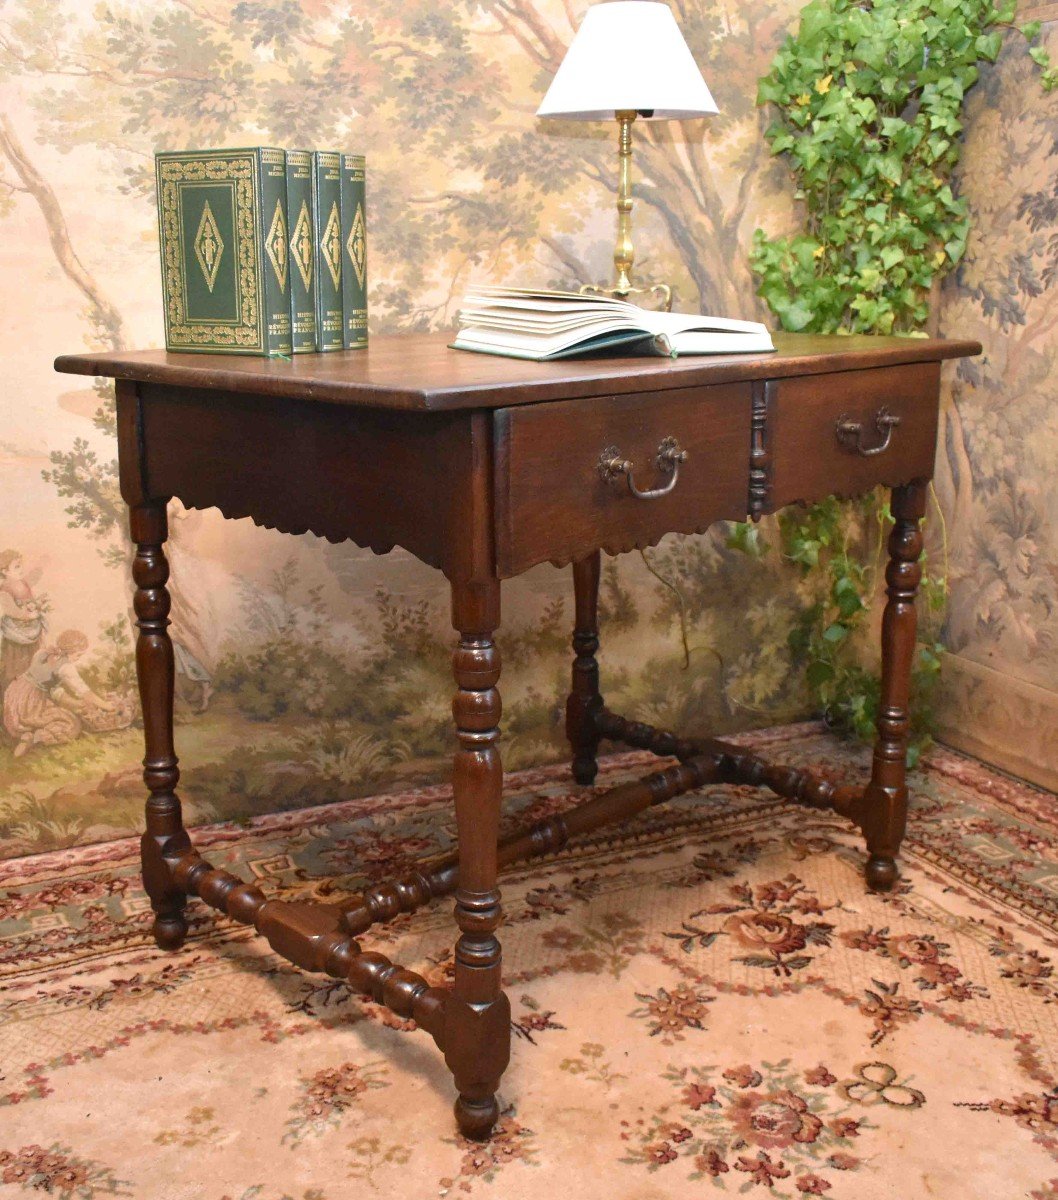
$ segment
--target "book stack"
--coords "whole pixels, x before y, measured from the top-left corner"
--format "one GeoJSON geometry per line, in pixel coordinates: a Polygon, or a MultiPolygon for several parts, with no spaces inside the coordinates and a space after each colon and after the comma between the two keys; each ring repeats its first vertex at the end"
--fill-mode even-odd
{"type": "Polygon", "coordinates": [[[284,357],[293,354],[363,348],[367,345],[367,258],[365,157],[335,152],[251,148],[156,153],[156,170],[166,343],[169,350],[284,357]]]}

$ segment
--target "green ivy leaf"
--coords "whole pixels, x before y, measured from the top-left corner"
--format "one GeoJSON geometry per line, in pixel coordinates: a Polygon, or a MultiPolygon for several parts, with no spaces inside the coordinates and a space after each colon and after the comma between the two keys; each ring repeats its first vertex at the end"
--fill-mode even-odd
{"type": "Polygon", "coordinates": [[[836,597],[837,605],[840,615],[844,618],[851,617],[865,608],[863,601],[855,587],[850,580],[850,587],[845,591],[836,597]]]}
{"type": "Polygon", "coordinates": [[[812,322],[814,315],[812,309],[799,300],[793,300],[784,304],[777,312],[785,329],[796,332],[802,330],[812,322]]]}
{"type": "Polygon", "coordinates": [[[835,674],[833,664],[822,660],[815,660],[809,664],[806,670],[806,681],[809,687],[817,691],[833,680],[835,674]]]}
{"type": "Polygon", "coordinates": [[[1002,44],[1002,35],[998,32],[978,36],[975,43],[975,48],[980,57],[992,62],[996,60],[1002,44]]]}
{"type": "Polygon", "coordinates": [[[754,558],[760,558],[764,553],[764,547],[761,542],[759,526],[751,522],[734,522],[730,524],[726,544],[728,548],[738,550],[754,558]]]}

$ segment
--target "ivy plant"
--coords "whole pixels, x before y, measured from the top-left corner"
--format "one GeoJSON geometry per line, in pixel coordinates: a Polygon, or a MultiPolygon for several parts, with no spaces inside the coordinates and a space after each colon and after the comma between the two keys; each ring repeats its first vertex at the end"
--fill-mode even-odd
{"type": "MultiPolygon", "coordinates": [[[[1039,41],[1039,22],[1015,25],[1017,0],[812,0],[802,11],[798,30],[786,39],[758,88],[758,104],[772,106],[776,115],[766,135],[774,154],[786,156],[803,209],[803,227],[788,237],[756,230],[751,259],[761,295],[786,331],[920,335],[928,320],[931,289],[963,256],[969,231],[968,207],[953,191],[952,176],[960,157],[963,102],[983,63],[997,60],[1005,29],[1016,29],[1028,42],[1045,90],[1058,87],[1058,73],[1039,41]]],[[[778,530],[781,549],[812,580],[812,595],[791,637],[791,647],[805,663],[809,689],[832,723],[865,736],[872,734],[879,693],[877,674],[863,666],[855,635],[865,626],[877,588],[888,515],[882,495],[848,505],[833,500],[781,514],[778,530]]],[[[924,572],[923,600],[927,615],[915,665],[917,727],[913,755],[928,737],[928,705],[922,702],[939,673],[941,649],[935,626],[944,607],[946,580],[944,569],[924,572]]],[[[766,548],[754,529],[736,526],[729,544],[756,554],[766,548]]]]}
{"type": "MultiPolygon", "coordinates": [[[[978,78],[980,61],[995,61],[1001,47],[1002,29],[1012,24],[1017,4],[1008,0],[999,8],[984,0],[882,0],[859,4],[849,0],[812,0],[802,12],[799,30],[785,41],[758,90],[758,103],[775,105],[778,116],[766,133],[774,154],[786,154],[804,207],[805,227],[790,237],[771,238],[758,229],[751,257],[761,295],[786,329],[822,332],[915,332],[927,321],[930,285],[962,258],[969,229],[965,202],[952,192],[952,173],[960,158],[963,97],[978,78]]],[[[1045,88],[1058,87],[1058,75],[1042,46],[1033,45],[1029,52],[1041,66],[1045,88]]],[[[1019,29],[1030,41],[1039,38],[1039,21],[1019,29]]]]}

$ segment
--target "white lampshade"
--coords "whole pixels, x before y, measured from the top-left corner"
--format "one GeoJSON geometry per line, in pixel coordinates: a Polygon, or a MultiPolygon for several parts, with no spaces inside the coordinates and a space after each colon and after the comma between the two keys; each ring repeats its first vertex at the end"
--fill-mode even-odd
{"type": "Polygon", "coordinates": [[[574,119],[611,119],[617,110],[645,111],[660,119],[688,119],[719,112],[667,3],[656,0],[610,0],[589,8],[536,115],[574,119]]]}

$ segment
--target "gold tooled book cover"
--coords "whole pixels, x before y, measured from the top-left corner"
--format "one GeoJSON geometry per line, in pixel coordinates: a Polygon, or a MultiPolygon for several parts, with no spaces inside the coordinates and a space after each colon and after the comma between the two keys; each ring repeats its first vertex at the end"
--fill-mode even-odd
{"type": "Polygon", "coordinates": [[[156,168],[166,341],[169,350],[222,352],[270,356],[291,354],[290,262],[284,150],[269,148],[194,151],[168,151],[156,153],[156,168]]]}

